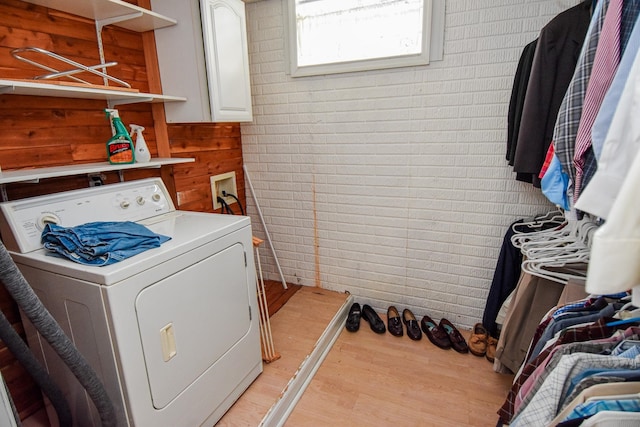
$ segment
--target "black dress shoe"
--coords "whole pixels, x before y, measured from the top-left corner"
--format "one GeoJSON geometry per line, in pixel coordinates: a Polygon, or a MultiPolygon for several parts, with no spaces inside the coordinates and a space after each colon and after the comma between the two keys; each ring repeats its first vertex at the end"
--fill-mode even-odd
{"type": "Polygon", "coordinates": [[[447,334],[452,344],[453,349],[460,353],[468,353],[469,350],[467,342],[458,330],[451,322],[444,318],[442,318],[439,325],[447,334]]]}
{"type": "Polygon", "coordinates": [[[395,306],[389,306],[387,313],[387,327],[390,333],[395,336],[399,337],[403,336],[403,328],[400,316],[395,306]]]}
{"type": "Polygon", "coordinates": [[[372,330],[377,333],[381,334],[386,332],[386,329],[384,323],[375,311],[369,305],[365,304],[362,308],[362,317],[369,323],[372,330]]]}
{"type": "Polygon", "coordinates": [[[408,309],[404,309],[403,312],[402,318],[407,330],[407,334],[409,338],[416,341],[422,339],[422,333],[419,325],[413,313],[408,309]]]}
{"type": "Polygon", "coordinates": [[[354,303],[351,307],[347,318],[345,327],[349,332],[354,332],[358,331],[360,325],[361,313],[361,308],[359,303],[354,303]]]}

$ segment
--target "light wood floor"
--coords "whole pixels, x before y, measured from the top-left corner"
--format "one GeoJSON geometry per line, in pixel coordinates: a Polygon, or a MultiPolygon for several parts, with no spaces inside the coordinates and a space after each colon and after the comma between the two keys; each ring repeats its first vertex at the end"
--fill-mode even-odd
{"type": "MultiPolygon", "coordinates": [[[[412,341],[406,336],[399,338],[389,334],[379,335],[370,330],[368,323],[362,321],[360,329],[356,334],[343,331],[284,426],[350,426],[355,424],[374,426],[495,426],[497,419],[496,411],[501,405],[510,387],[513,376],[495,373],[487,359],[437,348],[424,337],[421,341],[412,341]]],[[[217,426],[257,426],[277,398],[346,298],[344,294],[304,286],[270,319],[276,349],[282,358],[264,366],[264,371],[244,394],[219,422],[217,426]]],[[[386,323],[386,312],[379,315],[386,323]]],[[[469,331],[462,331],[468,338],[469,331]]]]}

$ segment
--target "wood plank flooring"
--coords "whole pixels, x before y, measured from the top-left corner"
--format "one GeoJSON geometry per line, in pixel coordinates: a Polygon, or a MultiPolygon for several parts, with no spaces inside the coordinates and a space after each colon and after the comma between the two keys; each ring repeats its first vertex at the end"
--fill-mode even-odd
{"type": "Polygon", "coordinates": [[[287,283],[287,289],[284,289],[282,282],[269,280],[265,280],[264,286],[267,299],[267,305],[269,312],[269,316],[272,316],[277,313],[296,292],[302,288],[303,286],[287,283]]]}
{"type": "Polygon", "coordinates": [[[221,426],[258,426],[265,415],[278,398],[305,358],[311,351],[326,327],[347,298],[347,295],[310,287],[303,287],[292,295],[285,305],[270,318],[274,346],[281,358],[263,366],[262,373],[216,425],[221,426]]]}
{"type": "MultiPolygon", "coordinates": [[[[514,376],[495,373],[487,359],[437,348],[424,337],[419,341],[413,341],[405,336],[400,338],[387,334],[379,335],[370,330],[368,323],[362,321],[360,329],[356,334],[343,331],[286,422],[285,427],[310,426],[347,426],[359,424],[374,426],[496,426],[497,412],[507,394],[514,376]]],[[[311,349],[326,325],[345,301],[346,295],[316,288],[301,287],[270,320],[276,349],[281,353],[282,358],[264,366],[264,371],[245,393],[218,423],[217,426],[257,426],[311,349]]],[[[379,313],[381,318],[386,321],[386,313],[379,313]]],[[[461,331],[467,338],[470,331],[461,331]]]]}
{"type": "MultiPolygon", "coordinates": [[[[497,419],[496,411],[502,404],[511,386],[513,376],[495,373],[490,362],[483,358],[438,348],[424,337],[419,341],[412,341],[407,336],[395,337],[389,334],[379,335],[370,330],[367,323],[363,321],[360,330],[355,333],[343,331],[284,426],[310,426],[359,425],[382,426],[495,426],[497,419]]],[[[461,331],[467,339],[470,331],[461,331]]],[[[386,315],[379,314],[386,321],[386,315]]]]}

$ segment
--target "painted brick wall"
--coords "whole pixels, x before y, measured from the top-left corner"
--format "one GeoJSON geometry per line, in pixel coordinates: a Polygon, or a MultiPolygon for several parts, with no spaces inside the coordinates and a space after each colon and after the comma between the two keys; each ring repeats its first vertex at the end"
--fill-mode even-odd
{"type": "MultiPolygon", "coordinates": [[[[241,125],[244,160],[286,281],[352,293],[360,303],[368,303],[384,314],[389,305],[412,309],[417,316],[446,317],[459,326],[468,328],[481,319],[504,234],[512,221],[546,211],[551,208],[538,189],[516,181],[505,159],[508,102],[516,66],[523,47],[537,36],[538,32],[552,17],[578,1],[484,0],[447,0],[444,59],[426,66],[293,79],[285,73],[284,28],[281,0],[267,0],[247,5],[254,113],[254,123],[241,125]]],[[[271,279],[280,280],[267,243],[261,250],[265,274],[271,279]]],[[[250,193],[247,189],[248,209],[253,218],[254,234],[264,237],[264,231],[250,193]]]]}

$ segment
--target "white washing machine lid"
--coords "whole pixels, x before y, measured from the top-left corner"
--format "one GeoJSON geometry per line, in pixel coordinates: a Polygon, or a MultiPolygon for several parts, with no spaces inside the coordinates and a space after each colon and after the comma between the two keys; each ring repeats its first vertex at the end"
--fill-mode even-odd
{"type": "Polygon", "coordinates": [[[53,255],[47,250],[41,249],[26,253],[10,252],[16,264],[22,264],[101,285],[112,285],[141,272],[160,265],[169,260],[228,234],[250,225],[249,217],[237,215],[230,215],[184,211],[178,210],[150,218],[138,222],[156,233],[168,236],[172,239],[164,243],[158,248],[151,249],[117,263],[102,267],[87,266],[53,255]]]}

